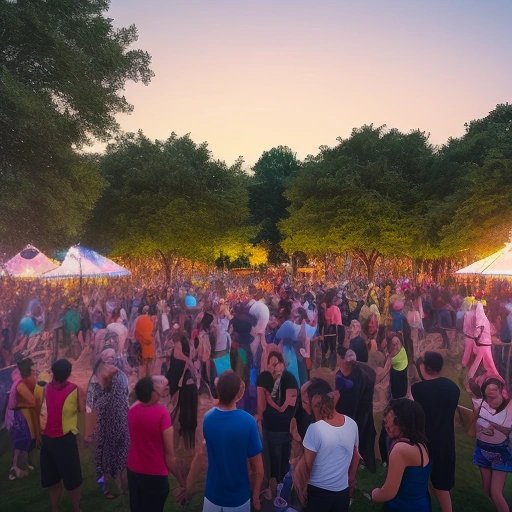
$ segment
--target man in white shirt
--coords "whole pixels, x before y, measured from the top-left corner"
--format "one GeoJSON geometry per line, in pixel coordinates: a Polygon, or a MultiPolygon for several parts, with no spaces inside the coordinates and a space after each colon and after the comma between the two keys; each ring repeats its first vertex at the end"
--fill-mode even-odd
{"type": "Polygon", "coordinates": [[[253,316],[256,320],[256,324],[251,328],[251,334],[254,338],[251,344],[251,350],[254,358],[256,354],[259,345],[263,346],[263,342],[265,339],[265,334],[270,315],[268,306],[264,303],[262,291],[257,288],[253,285],[249,285],[249,293],[252,298],[248,303],[249,309],[249,314],[253,316]]]}

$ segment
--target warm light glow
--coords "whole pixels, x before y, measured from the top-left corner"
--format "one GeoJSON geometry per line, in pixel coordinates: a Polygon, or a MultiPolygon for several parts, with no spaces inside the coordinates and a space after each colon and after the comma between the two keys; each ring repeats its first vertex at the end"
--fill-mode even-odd
{"type": "Polygon", "coordinates": [[[508,23],[512,16],[512,2],[425,1],[395,0],[384,2],[377,1],[273,0],[167,2],[163,0],[112,0],[109,14],[119,27],[136,23],[140,36],[137,46],[151,53],[156,76],[150,85],[128,84],[125,97],[135,106],[134,114],[118,116],[122,129],[128,131],[142,130],[151,138],[166,139],[173,130],[180,135],[190,133],[195,142],[207,141],[214,155],[230,164],[241,154],[249,167],[265,151],[276,145],[288,145],[302,158],[317,151],[320,144],[334,145],[338,136],[347,137],[353,128],[367,123],[384,124],[405,131],[418,128],[430,133],[433,144],[445,143],[450,136],[461,136],[465,122],[483,117],[499,103],[510,100],[511,68],[502,64],[508,61],[512,38],[508,23]]]}

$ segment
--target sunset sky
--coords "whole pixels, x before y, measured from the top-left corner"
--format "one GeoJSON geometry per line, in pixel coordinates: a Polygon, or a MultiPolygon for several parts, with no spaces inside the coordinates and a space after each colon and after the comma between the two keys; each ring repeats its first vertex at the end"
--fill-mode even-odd
{"type": "Polygon", "coordinates": [[[133,114],[118,116],[123,131],[143,130],[150,138],[166,139],[173,130],[179,135],[189,133],[195,142],[207,141],[214,156],[231,164],[242,154],[248,168],[253,165],[262,152],[278,145],[288,145],[300,158],[317,153],[319,145],[334,145],[338,136],[347,137],[353,128],[369,123],[382,124],[405,131],[418,128],[429,133],[432,144],[442,144],[451,136],[461,136],[466,121],[485,116],[498,103],[510,102],[512,94],[512,61],[511,0],[180,0],[112,0],[109,14],[118,26],[137,25],[139,32],[138,46],[152,54],[152,68],[156,75],[149,86],[129,83],[125,94],[135,108],[133,114]]]}

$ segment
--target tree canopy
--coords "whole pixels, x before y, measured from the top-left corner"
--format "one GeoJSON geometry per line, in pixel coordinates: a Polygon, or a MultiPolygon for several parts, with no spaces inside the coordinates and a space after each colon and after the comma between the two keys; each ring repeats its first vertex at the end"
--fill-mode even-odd
{"type": "Polygon", "coordinates": [[[167,264],[179,257],[199,261],[212,262],[223,254],[232,258],[250,251],[248,241],[255,234],[249,223],[249,213],[247,203],[247,175],[241,170],[242,160],[229,167],[223,162],[213,159],[206,143],[196,145],[188,135],[180,137],[173,133],[166,141],[152,141],[140,133],[121,136],[115,143],[110,145],[101,163],[102,173],[108,184],[99,202],[89,226],[89,237],[95,246],[106,248],[118,254],[147,255],[161,254],[167,264]]]}
{"type": "Polygon", "coordinates": [[[284,194],[290,180],[300,168],[300,164],[292,150],[285,146],[279,146],[264,152],[252,169],[254,174],[249,182],[249,205],[252,222],[260,227],[253,241],[259,244],[263,243],[267,245],[270,253],[269,258],[272,263],[278,263],[287,258],[280,245],[282,236],[278,226],[279,222],[287,216],[287,209],[289,202],[284,194]]]}
{"type": "Polygon", "coordinates": [[[302,251],[313,254],[340,253],[350,250],[364,262],[370,274],[377,258],[381,255],[411,254],[415,225],[411,210],[421,194],[420,188],[432,155],[432,150],[424,134],[416,131],[409,134],[370,125],[353,131],[349,139],[339,139],[339,144],[333,148],[321,147],[319,155],[308,158],[296,178],[291,182],[286,194],[290,202],[290,217],[279,224],[286,237],[282,246],[289,251],[302,251]]]}
{"type": "Polygon", "coordinates": [[[123,95],[123,89],[127,80],[149,82],[152,74],[149,68],[150,56],[144,51],[131,48],[138,36],[134,26],[117,29],[104,14],[110,2],[104,0],[76,1],[59,0],[11,2],[0,0],[0,200],[3,206],[0,216],[0,236],[14,245],[32,241],[43,247],[75,241],[104,184],[93,159],[77,155],[75,150],[94,138],[107,140],[118,128],[114,115],[120,112],[129,112],[132,108],[123,95]]]}

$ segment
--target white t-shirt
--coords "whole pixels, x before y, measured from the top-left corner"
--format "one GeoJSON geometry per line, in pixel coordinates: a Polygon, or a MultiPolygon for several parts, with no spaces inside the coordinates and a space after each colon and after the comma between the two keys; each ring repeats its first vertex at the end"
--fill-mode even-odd
{"type": "Polygon", "coordinates": [[[303,446],[307,449],[316,453],[310,478],[309,484],[326,490],[338,492],[348,488],[348,471],[353,454],[354,448],[358,446],[358,427],[354,420],[346,416],[344,426],[335,427],[322,420],[313,423],[309,426],[303,441],[303,446]]]}
{"type": "Polygon", "coordinates": [[[230,336],[228,331],[229,327],[230,320],[227,318],[218,318],[217,321],[216,333],[215,350],[216,352],[225,351],[228,347],[228,343],[230,340],[230,336]]]}
{"type": "Polygon", "coordinates": [[[117,335],[117,353],[120,355],[124,354],[125,350],[126,341],[128,337],[128,331],[127,327],[120,322],[114,322],[107,325],[107,330],[112,332],[117,335]]]}
{"type": "Polygon", "coordinates": [[[253,298],[249,303],[249,313],[254,316],[257,320],[257,324],[252,328],[251,333],[253,336],[257,334],[264,334],[269,320],[269,308],[264,302],[260,301],[255,301],[253,298]]]}

